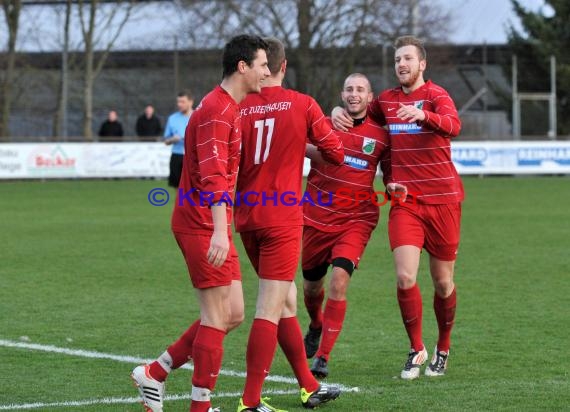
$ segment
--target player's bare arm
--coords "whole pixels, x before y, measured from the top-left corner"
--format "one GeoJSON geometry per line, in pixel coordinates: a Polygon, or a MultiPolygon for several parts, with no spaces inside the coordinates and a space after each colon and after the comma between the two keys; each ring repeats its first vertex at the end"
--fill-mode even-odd
{"type": "Polygon", "coordinates": [[[211,205],[212,218],[214,225],[214,230],[211,238],[210,247],[207,254],[207,258],[209,263],[216,267],[222,266],[226,259],[230,247],[227,229],[227,219],[226,210],[227,206],[224,202],[220,202],[220,204],[215,204],[211,205]]]}
{"type": "Polygon", "coordinates": [[[309,144],[306,145],[306,149],[305,156],[313,161],[318,163],[320,164],[337,165],[328,161],[323,157],[321,152],[319,150],[315,145],[309,143],[309,144]]]}
{"type": "Polygon", "coordinates": [[[307,144],[306,147],[305,157],[309,158],[313,161],[320,163],[327,163],[325,159],[324,159],[316,146],[312,144],[307,144]]]}
{"type": "Polygon", "coordinates": [[[331,112],[331,119],[333,126],[336,130],[347,132],[351,127],[352,129],[353,125],[354,120],[348,113],[345,109],[337,105],[331,112]]]}

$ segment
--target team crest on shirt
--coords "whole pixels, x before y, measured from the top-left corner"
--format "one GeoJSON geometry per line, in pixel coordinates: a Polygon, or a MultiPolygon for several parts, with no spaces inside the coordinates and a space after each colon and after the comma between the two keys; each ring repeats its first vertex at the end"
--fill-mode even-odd
{"type": "Polygon", "coordinates": [[[362,146],[362,151],[364,154],[371,155],[374,151],[376,142],[375,139],[369,138],[364,138],[362,146]]]}
{"type": "Polygon", "coordinates": [[[424,100],[419,100],[421,101],[415,101],[414,103],[414,107],[415,107],[421,110],[423,109],[424,100]]]}

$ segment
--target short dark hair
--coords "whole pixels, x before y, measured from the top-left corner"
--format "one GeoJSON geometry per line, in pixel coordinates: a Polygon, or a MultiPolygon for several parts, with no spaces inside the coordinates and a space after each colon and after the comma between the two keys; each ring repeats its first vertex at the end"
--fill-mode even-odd
{"type": "Polygon", "coordinates": [[[414,36],[408,36],[402,36],[397,38],[394,43],[394,47],[396,50],[403,47],[410,45],[415,46],[418,52],[419,60],[426,60],[427,56],[426,50],[425,50],[423,42],[418,38],[414,36]]]}
{"type": "Polygon", "coordinates": [[[267,37],[263,39],[268,45],[267,53],[268,63],[268,67],[272,75],[278,73],[280,69],[282,64],[286,60],[285,50],[284,46],[282,42],[276,38],[272,37],[267,37]]]}
{"type": "Polygon", "coordinates": [[[234,37],[225,45],[223,53],[223,78],[228,77],[237,71],[237,66],[240,61],[244,61],[249,67],[257,56],[257,52],[259,49],[268,50],[268,45],[261,37],[253,35],[239,35],[234,37]]]}
{"type": "MultiPolygon", "coordinates": [[[[355,72],[350,74],[346,77],[344,82],[346,83],[347,80],[353,78],[361,78],[365,80],[369,89],[370,92],[372,92],[372,87],[370,81],[367,76],[363,74],[358,72],[355,72]]],[[[343,91],[344,89],[344,83],[343,85],[343,91]]]]}
{"type": "Polygon", "coordinates": [[[186,97],[190,100],[193,100],[193,97],[191,91],[188,89],[184,89],[180,91],[179,91],[177,95],[177,97],[186,97]]]}

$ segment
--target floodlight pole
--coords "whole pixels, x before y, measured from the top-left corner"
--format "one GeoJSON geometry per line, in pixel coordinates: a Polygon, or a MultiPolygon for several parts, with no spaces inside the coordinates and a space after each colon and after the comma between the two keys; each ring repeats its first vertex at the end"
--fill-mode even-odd
{"type": "MultiPolygon", "coordinates": [[[[486,92],[488,85],[488,65],[487,46],[487,42],[488,41],[484,40],[482,54],[483,78],[483,83],[486,92]]],[[[484,119],[487,119],[488,111],[488,93],[485,92],[482,97],[483,97],[483,109],[484,119]]],[[[489,121],[486,122],[485,138],[488,139],[491,133],[491,125],[489,121]]]]}
{"type": "Polygon", "coordinates": [[[557,136],[557,122],[556,99],[556,58],[553,54],[550,58],[550,70],[551,90],[549,102],[549,121],[550,129],[548,133],[548,137],[552,140],[555,140],[557,136]]]}
{"type": "Polygon", "coordinates": [[[518,69],[517,56],[513,54],[512,59],[512,130],[513,140],[520,140],[521,129],[520,124],[520,113],[519,111],[520,107],[518,93],[518,69]]]}
{"type": "Polygon", "coordinates": [[[384,42],[382,45],[382,88],[388,88],[388,68],[387,70],[388,48],[387,46],[384,42]]]}
{"type": "Polygon", "coordinates": [[[176,96],[179,91],[180,86],[179,85],[179,57],[178,40],[178,36],[175,35],[174,40],[174,54],[173,58],[174,58],[173,62],[174,70],[174,95],[176,96]]]}
{"type": "Polygon", "coordinates": [[[410,12],[409,30],[411,35],[416,36],[418,35],[419,29],[418,31],[419,13],[419,7],[418,0],[410,0],[410,9],[409,14],[410,12]]]}
{"type": "Polygon", "coordinates": [[[60,108],[61,112],[60,125],[60,131],[63,141],[67,141],[68,135],[68,96],[69,66],[68,62],[69,46],[69,33],[70,19],[72,0],[67,0],[65,14],[64,37],[64,43],[62,53],[61,85],[61,101],[60,108]]]}

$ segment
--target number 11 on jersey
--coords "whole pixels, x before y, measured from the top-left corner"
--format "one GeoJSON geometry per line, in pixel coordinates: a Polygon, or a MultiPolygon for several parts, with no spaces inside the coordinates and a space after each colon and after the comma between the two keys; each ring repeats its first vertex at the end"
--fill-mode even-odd
{"type": "Polygon", "coordinates": [[[269,152],[274,126],[275,118],[267,118],[269,119],[255,121],[254,126],[257,130],[256,144],[255,151],[254,164],[259,164],[263,162],[267,159],[269,152]],[[265,126],[267,128],[266,141],[265,146],[265,150],[263,155],[263,159],[261,159],[261,153],[262,143],[264,136],[264,130],[265,126]]]}

